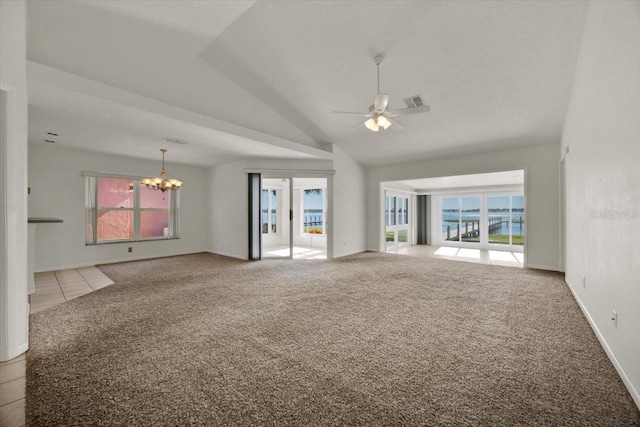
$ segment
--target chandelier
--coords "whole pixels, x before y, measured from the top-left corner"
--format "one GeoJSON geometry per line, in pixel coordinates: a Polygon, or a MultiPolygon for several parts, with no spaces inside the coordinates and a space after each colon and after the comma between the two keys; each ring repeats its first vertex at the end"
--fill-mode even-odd
{"type": "Polygon", "coordinates": [[[154,190],[159,190],[163,192],[168,190],[172,190],[176,191],[179,190],[183,183],[183,182],[177,179],[169,178],[166,177],[166,172],[164,162],[164,156],[167,151],[165,148],[159,150],[162,152],[162,168],[160,176],[155,178],[146,178],[141,181],[142,184],[146,185],[147,188],[154,190]]]}

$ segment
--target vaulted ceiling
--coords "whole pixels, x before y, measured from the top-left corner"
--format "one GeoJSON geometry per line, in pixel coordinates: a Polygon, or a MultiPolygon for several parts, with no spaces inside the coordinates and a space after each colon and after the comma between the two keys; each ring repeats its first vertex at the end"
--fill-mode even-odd
{"type": "Polygon", "coordinates": [[[58,134],[56,145],[156,159],[165,137],[190,141],[187,145],[169,145],[171,160],[206,166],[246,157],[328,158],[332,142],[367,166],[559,141],[573,79],[587,8],[586,2],[422,1],[296,1],[41,1],[28,1],[28,70],[30,105],[30,143],[41,144],[48,130],[58,134]],[[373,133],[360,126],[358,117],[332,114],[333,110],[366,111],[376,95],[376,68],[372,58],[382,53],[381,91],[390,95],[390,108],[404,108],[403,98],[419,94],[431,108],[430,113],[402,118],[403,130],[373,133]]]}

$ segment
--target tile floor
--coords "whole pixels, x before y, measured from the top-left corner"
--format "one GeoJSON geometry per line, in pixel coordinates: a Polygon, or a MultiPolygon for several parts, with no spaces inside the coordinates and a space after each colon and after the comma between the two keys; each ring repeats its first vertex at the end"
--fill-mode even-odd
{"type": "MultiPolygon", "coordinates": [[[[31,314],[76,298],[107,286],[114,282],[95,267],[84,267],[82,268],[54,271],[35,274],[35,286],[36,292],[30,296],[30,304],[31,314]]],[[[21,427],[25,425],[25,397],[26,375],[26,358],[24,354],[7,362],[0,362],[0,427],[21,427]]]]}
{"type": "Polygon", "coordinates": [[[523,268],[524,263],[524,254],[516,252],[476,249],[423,245],[416,245],[399,248],[395,253],[405,255],[421,257],[430,257],[461,261],[523,268]]]}
{"type": "Polygon", "coordinates": [[[84,267],[82,268],[52,271],[48,272],[35,273],[35,284],[36,292],[30,296],[31,310],[32,314],[47,308],[76,298],[107,286],[114,283],[96,267],[84,267]]]}
{"type": "MultiPolygon", "coordinates": [[[[294,246],[293,249],[293,259],[325,259],[327,258],[325,249],[311,248],[310,247],[294,246]]],[[[288,245],[279,245],[275,246],[263,247],[263,258],[276,258],[280,257],[285,258],[289,257],[290,253],[288,245]]]]}
{"type": "Polygon", "coordinates": [[[21,426],[25,426],[25,396],[26,374],[26,359],[24,354],[9,361],[0,363],[0,426],[6,427],[21,426]]]}

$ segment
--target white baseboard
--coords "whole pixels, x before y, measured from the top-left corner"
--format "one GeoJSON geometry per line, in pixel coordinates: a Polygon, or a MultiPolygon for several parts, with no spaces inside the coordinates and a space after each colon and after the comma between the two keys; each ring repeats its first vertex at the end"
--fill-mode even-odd
{"type": "Polygon", "coordinates": [[[359,254],[364,252],[368,252],[368,250],[364,249],[360,249],[362,250],[358,250],[354,251],[344,254],[338,256],[334,256],[333,259],[337,259],[353,255],[359,254]]]}
{"type": "Polygon", "coordinates": [[[529,268],[542,270],[553,271],[559,271],[558,266],[554,267],[542,265],[528,264],[528,262],[525,266],[525,268],[529,268]]]}
{"type": "Polygon", "coordinates": [[[45,272],[57,270],[61,270],[78,268],[89,267],[99,265],[118,263],[124,262],[145,260],[150,259],[178,256],[206,252],[204,249],[200,251],[169,254],[157,255],[159,254],[143,256],[132,256],[124,258],[111,259],[107,260],[98,260],[86,263],[68,264],[56,267],[47,267],[38,269],[34,272],[45,272]]]}
{"type": "Polygon", "coordinates": [[[0,357],[0,362],[6,362],[11,360],[21,355],[27,351],[29,347],[29,346],[28,342],[20,345],[14,348],[8,348],[6,349],[6,353],[0,357]]]}
{"type": "Polygon", "coordinates": [[[248,259],[248,257],[240,257],[236,255],[238,254],[234,254],[223,252],[219,252],[208,250],[210,251],[205,251],[212,254],[213,254],[227,257],[242,260],[247,261],[248,259]]]}
{"type": "Polygon", "coordinates": [[[636,389],[612,350],[601,333],[587,309],[578,296],[574,291],[572,286],[565,280],[565,282],[589,323],[591,327],[610,360],[630,394],[635,403],[640,410],[640,392],[636,389]]]}

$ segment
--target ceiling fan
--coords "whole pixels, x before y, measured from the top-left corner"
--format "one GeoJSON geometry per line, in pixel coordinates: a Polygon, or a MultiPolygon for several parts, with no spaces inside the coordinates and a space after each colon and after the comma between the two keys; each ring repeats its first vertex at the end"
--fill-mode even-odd
{"type": "Polygon", "coordinates": [[[407,99],[411,102],[406,101],[409,107],[395,110],[387,110],[389,98],[387,94],[380,93],[380,65],[383,59],[382,55],[377,55],[374,59],[377,69],[377,87],[378,89],[374,104],[369,107],[369,112],[365,113],[338,111],[332,111],[336,114],[344,114],[355,115],[367,118],[364,122],[365,127],[374,132],[378,132],[381,128],[385,130],[392,126],[396,131],[405,127],[395,120],[395,117],[399,116],[423,113],[431,111],[429,105],[423,105],[420,97],[412,97],[407,99]]]}

